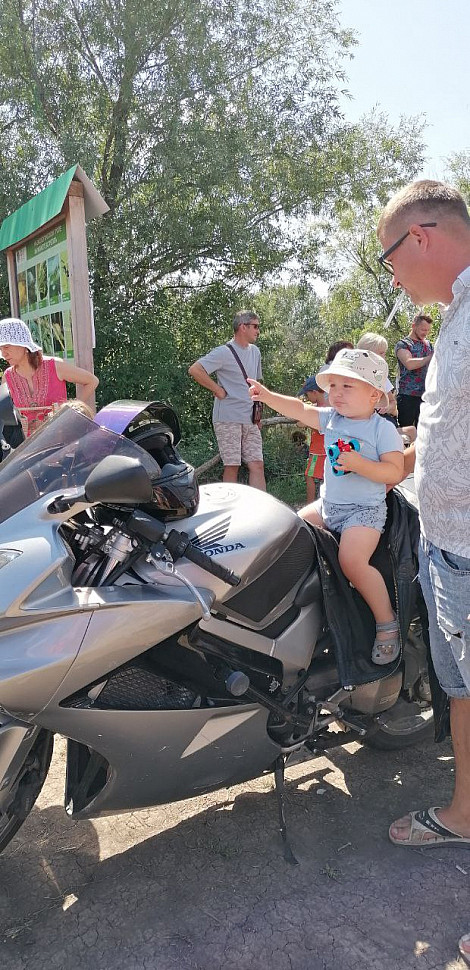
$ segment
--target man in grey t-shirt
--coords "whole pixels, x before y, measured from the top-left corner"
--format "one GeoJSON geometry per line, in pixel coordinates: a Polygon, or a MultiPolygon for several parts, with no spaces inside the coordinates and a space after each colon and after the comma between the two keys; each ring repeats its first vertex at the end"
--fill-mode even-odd
{"type": "Polygon", "coordinates": [[[249,469],[249,485],[266,491],[260,427],[251,421],[253,404],[249,395],[249,389],[235,352],[248,377],[258,379],[262,378],[261,357],[256,344],[259,334],[259,320],[255,312],[241,311],[235,315],[233,323],[234,336],[228,343],[217,347],[191,365],[188,374],[201,385],[211,391],[214,397],[213,424],[224,468],[223,478],[224,482],[236,482],[240,465],[243,460],[249,469]],[[210,375],[216,373],[217,382],[210,375]]]}
{"type": "MultiPolygon", "coordinates": [[[[428,611],[430,643],[434,666],[442,688],[450,698],[452,739],[455,759],[455,789],[450,805],[414,811],[393,823],[388,833],[396,845],[425,847],[470,843],[470,463],[469,459],[470,407],[468,392],[470,381],[470,216],[463,198],[453,187],[431,180],[422,180],[405,187],[391,199],[381,216],[377,231],[384,250],[378,261],[393,274],[395,287],[401,286],[417,305],[439,302],[447,307],[427,376],[417,435],[415,476],[422,533],[419,576],[428,611]]],[[[415,449],[412,445],[405,457],[405,470],[412,470],[415,449]]],[[[461,940],[461,951],[470,962],[470,940],[461,940]]]]}

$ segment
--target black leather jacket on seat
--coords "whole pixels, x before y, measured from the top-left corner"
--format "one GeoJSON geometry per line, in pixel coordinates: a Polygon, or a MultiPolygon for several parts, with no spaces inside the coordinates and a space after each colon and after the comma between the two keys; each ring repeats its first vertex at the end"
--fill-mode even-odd
{"type": "MultiPolygon", "coordinates": [[[[427,648],[431,690],[435,718],[436,740],[443,740],[448,734],[448,699],[438,683],[430,658],[427,614],[418,579],[419,518],[416,508],[408,502],[401,490],[393,489],[387,496],[387,520],[385,530],[370,562],[383,574],[390,597],[398,616],[402,647],[406,641],[411,620],[418,614],[421,620],[422,636],[427,648]]],[[[354,686],[378,680],[389,675],[401,664],[401,657],[393,664],[382,666],[372,664],[371,653],[375,635],[375,622],[371,612],[360,595],[351,586],[339,567],[337,538],[326,530],[313,528],[313,532],[317,553],[325,606],[325,613],[335,646],[339,676],[343,687],[354,686]]]]}

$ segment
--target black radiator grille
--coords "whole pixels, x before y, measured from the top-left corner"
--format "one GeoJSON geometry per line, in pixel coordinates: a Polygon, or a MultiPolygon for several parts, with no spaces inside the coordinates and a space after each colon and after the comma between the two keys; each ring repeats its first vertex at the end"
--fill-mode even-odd
{"type": "Polygon", "coordinates": [[[301,528],[293,541],[281,556],[260,576],[248,586],[225,601],[225,605],[238,614],[257,622],[267,616],[296,584],[313,564],[315,553],[313,541],[307,529],[301,528]]]}

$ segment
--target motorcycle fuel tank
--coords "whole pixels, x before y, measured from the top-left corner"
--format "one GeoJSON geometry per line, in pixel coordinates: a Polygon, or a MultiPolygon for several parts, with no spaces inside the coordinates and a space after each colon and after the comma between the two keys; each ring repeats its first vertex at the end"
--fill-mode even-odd
{"type": "MultiPolygon", "coordinates": [[[[174,528],[189,535],[194,546],[233,571],[242,578],[240,585],[234,589],[215,577],[204,573],[204,585],[210,586],[217,598],[213,608],[219,614],[228,615],[253,628],[261,629],[270,623],[286,609],[286,602],[292,600],[302,581],[315,566],[315,553],[310,531],[303,521],[287,506],[266,493],[243,485],[217,483],[201,486],[199,509],[193,516],[174,524],[174,528]]],[[[201,568],[183,559],[177,566],[194,585],[202,585],[201,568]]],[[[152,566],[140,562],[138,571],[141,576],[151,582],[152,566]]],[[[169,577],[159,581],[176,582],[169,577]]]]}

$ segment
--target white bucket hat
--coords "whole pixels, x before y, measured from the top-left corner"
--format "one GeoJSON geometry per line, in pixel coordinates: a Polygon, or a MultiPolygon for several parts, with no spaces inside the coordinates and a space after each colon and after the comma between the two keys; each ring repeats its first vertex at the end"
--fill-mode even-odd
{"type": "Polygon", "coordinates": [[[26,347],[29,351],[34,352],[42,350],[40,346],[33,341],[31,333],[27,325],[20,318],[5,318],[0,321],[0,347],[7,345],[26,347]]]}
{"type": "Polygon", "coordinates": [[[350,377],[368,384],[381,392],[382,396],[379,400],[377,406],[384,407],[388,404],[388,397],[385,391],[385,387],[388,376],[388,366],[385,360],[374,352],[355,348],[340,350],[326,369],[317,374],[316,378],[318,385],[327,392],[330,381],[330,375],[350,377]]]}

